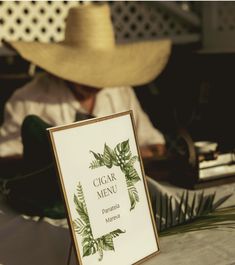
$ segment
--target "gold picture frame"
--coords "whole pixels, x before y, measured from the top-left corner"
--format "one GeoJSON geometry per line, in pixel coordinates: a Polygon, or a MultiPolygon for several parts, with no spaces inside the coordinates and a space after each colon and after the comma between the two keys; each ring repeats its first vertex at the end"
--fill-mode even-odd
{"type": "Polygon", "coordinates": [[[110,264],[139,264],[159,253],[159,247],[158,236],[151,206],[143,164],[141,159],[132,110],[107,116],[86,120],[62,126],[54,127],[48,129],[52,149],[58,174],[60,184],[66,208],[69,227],[77,260],[80,265],[97,264],[103,265],[110,264]]]}

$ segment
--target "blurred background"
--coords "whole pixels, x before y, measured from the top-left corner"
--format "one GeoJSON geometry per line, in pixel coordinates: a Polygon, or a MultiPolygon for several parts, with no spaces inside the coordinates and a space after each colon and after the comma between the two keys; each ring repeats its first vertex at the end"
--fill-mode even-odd
{"type": "MultiPolygon", "coordinates": [[[[170,59],[164,71],[152,83],[136,88],[135,91],[144,109],[148,114],[154,124],[169,138],[178,128],[185,128],[190,134],[194,141],[205,140],[218,142],[221,149],[226,150],[235,147],[235,127],[232,122],[235,115],[234,107],[235,91],[235,76],[234,72],[235,66],[235,2],[223,2],[181,1],[173,2],[163,1],[159,2],[133,1],[108,1],[111,7],[117,42],[122,43],[145,40],[171,38],[173,42],[173,47],[170,59]]],[[[68,9],[72,6],[88,4],[90,2],[78,1],[0,1],[0,125],[3,120],[3,109],[5,103],[14,90],[31,79],[39,69],[25,61],[2,45],[5,40],[16,40],[50,42],[55,42],[63,40],[64,24],[68,9]]]]}

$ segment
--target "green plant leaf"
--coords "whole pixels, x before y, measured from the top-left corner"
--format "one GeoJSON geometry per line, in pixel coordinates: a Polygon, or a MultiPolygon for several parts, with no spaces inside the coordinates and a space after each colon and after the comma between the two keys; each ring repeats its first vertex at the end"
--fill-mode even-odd
{"type": "Polygon", "coordinates": [[[95,254],[97,251],[99,255],[98,261],[99,260],[100,262],[103,258],[103,251],[112,250],[114,251],[114,245],[113,238],[117,237],[120,233],[123,233],[123,231],[119,229],[116,230],[100,238],[96,239],[93,238],[92,231],[90,225],[87,209],[83,192],[82,187],[82,186],[79,181],[77,188],[77,195],[74,195],[74,202],[76,207],[77,213],[78,213],[80,218],[78,218],[73,221],[73,225],[75,232],[81,235],[82,236],[83,256],[83,257],[95,254]]]}
{"type": "Polygon", "coordinates": [[[215,203],[214,201],[215,197],[215,193],[205,195],[203,191],[200,193],[194,193],[192,199],[193,200],[189,200],[189,191],[185,190],[181,195],[179,202],[175,201],[174,205],[172,205],[172,197],[168,198],[166,194],[160,194],[158,201],[159,201],[158,213],[157,218],[158,218],[157,223],[159,229],[160,235],[169,235],[177,233],[181,233],[206,229],[229,225],[235,229],[235,207],[232,207],[223,211],[222,209],[218,210],[214,207],[218,207],[229,198],[233,195],[233,193],[226,195],[215,203]]]}
{"type": "Polygon", "coordinates": [[[127,141],[123,141],[121,144],[121,146],[122,152],[126,153],[130,151],[129,140],[125,140],[127,141]]]}
{"type": "MultiPolygon", "coordinates": [[[[131,182],[131,184],[126,184],[130,186],[130,185],[134,186],[135,183],[141,180],[136,170],[133,166],[136,161],[140,159],[136,156],[130,157],[132,156],[129,143],[129,139],[127,140],[122,142],[116,145],[115,149],[110,148],[105,142],[104,147],[103,155],[90,151],[94,156],[96,160],[91,163],[89,168],[94,169],[104,165],[109,168],[112,168],[112,166],[119,166],[121,170],[125,175],[127,181],[131,182]]],[[[130,210],[134,209],[136,204],[139,200],[138,192],[137,191],[135,187],[134,187],[129,190],[129,195],[131,204],[131,208],[130,210]]]]}
{"type": "Polygon", "coordinates": [[[105,165],[104,162],[103,156],[99,153],[96,153],[92,151],[89,151],[92,153],[96,160],[94,161],[92,161],[92,162],[89,167],[89,168],[94,169],[105,165]]]}
{"type": "Polygon", "coordinates": [[[227,195],[223,197],[215,203],[212,205],[212,211],[216,209],[231,197],[233,194],[228,194],[230,195],[227,195]]]}
{"type": "MultiPolygon", "coordinates": [[[[82,187],[81,183],[79,182],[76,189],[77,191],[77,197],[80,202],[84,204],[82,205],[85,205],[85,200],[82,187]]],[[[84,208],[86,208],[85,206],[84,208]]]]}
{"type": "Polygon", "coordinates": [[[87,224],[82,232],[82,236],[85,237],[92,237],[92,234],[91,229],[89,224],[87,224]]]}
{"type": "Polygon", "coordinates": [[[126,178],[134,184],[139,181],[141,180],[135,168],[132,166],[133,167],[129,167],[126,173],[126,178]]]}
{"type": "Polygon", "coordinates": [[[86,224],[89,223],[89,220],[87,211],[83,203],[79,201],[77,197],[74,194],[74,202],[76,206],[76,210],[78,213],[80,217],[86,224]]]}
{"type": "Polygon", "coordinates": [[[114,238],[117,237],[121,234],[126,232],[121,230],[121,229],[117,229],[113,231],[109,234],[114,238]]]}
{"type": "Polygon", "coordinates": [[[103,250],[101,246],[100,247],[101,244],[99,240],[98,243],[98,247],[99,259],[97,260],[101,261],[103,258],[103,250]]]}
{"type": "Polygon", "coordinates": [[[79,218],[77,218],[74,222],[73,220],[73,224],[75,232],[79,233],[77,234],[82,234],[86,227],[86,224],[79,218]]]}
{"type": "Polygon", "coordinates": [[[105,144],[104,149],[103,156],[103,160],[106,167],[111,168],[113,164],[113,160],[116,158],[112,158],[116,156],[111,153],[113,153],[112,149],[108,147],[109,146],[105,144]]]}
{"type": "Polygon", "coordinates": [[[92,254],[92,246],[90,244],[86,244],[84,245],[83,246],[83,257],[88,256],[92,254]]]}
{"type": "Polygon", "coordinates": [[[127,162],[126,166],[128,167],[132,167],[136,161],[139,161],[139,157],[138,156],[134,156],[127,162]]]}
{"type": "Polygon", "coordinates": [[[100,153],[96,153],[92,151],[90,151],[94,156],[96,160],[102,160],[102,155],[100,153]]]}
{"type": "Polygon", "coordinates": [[[121,161],[123,163],[131,158],[131,153],[129,144],[129,140],[127,140],[125,141],[120,143],[115,147],[114,151],[116,155],[121,161]]]}
{"type": "Polygon", "coordinates": [[[111,234],[108,234],[106,235],[102,237],[101,236],[101,241],[102,249],[107,251],[108,250],[113,250],[114,252],[114,247],[113,238],[111,234]]]}
{"type": "Polygon", "coordinates": [[[134,209],[136,204],[139,200],[138,192],[137,191],[135,187],[132,183],[131,181],[127,181],[128,192],[131,204],[131,206],[130,210],[133,210],[134,209]]]}
{"type": "Polygon", "coordinates": [[[104,155],[103,153],[104,160],[107,156],[107,159],[111,159],[113,165],[118,166],[118,161],[117,163],[116,155],[113,149],[112,149],[106,144],[105,143],[104,150],[104,155]]]}
{"type": "Polygon", "coordinates": [[[194,219],[191,219],[179,225],[171,227],[165,230],[160,232],[160,236],[167,236],[176,234],[203,230],[214,229],[219,228],[226,227],[230,229],[235,229],[235,207],[229,207],[225,208],[222,208],[208,214],[195,217],[194,219]]]}
{"type": "Polygon", "coordinates": [[[89,245],[91,241],[91,238],[89,237],[84,237],[82,240],[82,245],[87,245],[88,244],[89,245]]]}
{"type": "Polygon", "coordinates": [[[90,169],[94,169],[98,168],[102,166],[104,166],[104,164],[101,164],[100,161],[96,160],[95,160],[91,162],[89,167],[90,169]]]}

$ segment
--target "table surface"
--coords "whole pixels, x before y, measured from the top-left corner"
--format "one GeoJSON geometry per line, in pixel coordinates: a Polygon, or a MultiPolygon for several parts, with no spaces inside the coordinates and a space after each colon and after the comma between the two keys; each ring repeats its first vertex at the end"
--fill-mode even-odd
{"type": "MultiPolygon", "coordinates": [[[[67,223],[66,219],[57,221],[45,218],[39,222],[37,218],[30,218],[16,213],[11,209],[0,198],[0,265],[65,265],[69,251],[70,239],[70,235],[67,227],[67,223]]],[[[225,226],[216,229],[191,232],[162,237],[159,238],[160,249],[160,253],[142,264],[146,265],[191,264],[203,264],[210,265],[218,264],[223,265],[235,264],[235,230],[225,226]]],[[[182,193],[182,189],[171,187],[165,184],[156,183],[156,188],[176,195],[182,193]]],[[[222,186],[218,190],[223,194],[234,191],[235,184],[222,186]]],[[[235,205],[235,194],[222,206],[235,205]]],[[[73,254],[71,264],[72,265],[76,264],[73,254]]]]}

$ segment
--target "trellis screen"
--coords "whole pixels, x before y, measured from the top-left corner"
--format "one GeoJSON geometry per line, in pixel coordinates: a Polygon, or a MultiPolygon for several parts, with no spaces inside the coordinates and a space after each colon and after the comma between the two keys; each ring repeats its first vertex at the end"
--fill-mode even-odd
{"type": "MultiPolygon", "coordinates": [[[[60,41],[63,37],[66,16],[69,8],[81,4],[89,4],[89,2],[77,1],[0,1],[0,43],[4,40],[15,40],[34,41],[49,42],[60,41]]],[[[109,2],[111,7],[112,17],[114,23],[117,41],[122,42],[133,41],[141,39],[149,39],[167,37],[171,37],[176,43],[181,42],[194,41],[199,37],[195,35],[194,27],[178,17],[171,14],[160,2],[122,1],[109,2]]]]}
{"type": "Polygon", "coordinates": [[[213,2],[213,5],[209,2],[205,2],[203,5],[203,39],[204,47],[205,51],[216,52],[235,52],[235,2],[233,1],[226,2],[220,1],[218,2],[213,2]]]}

